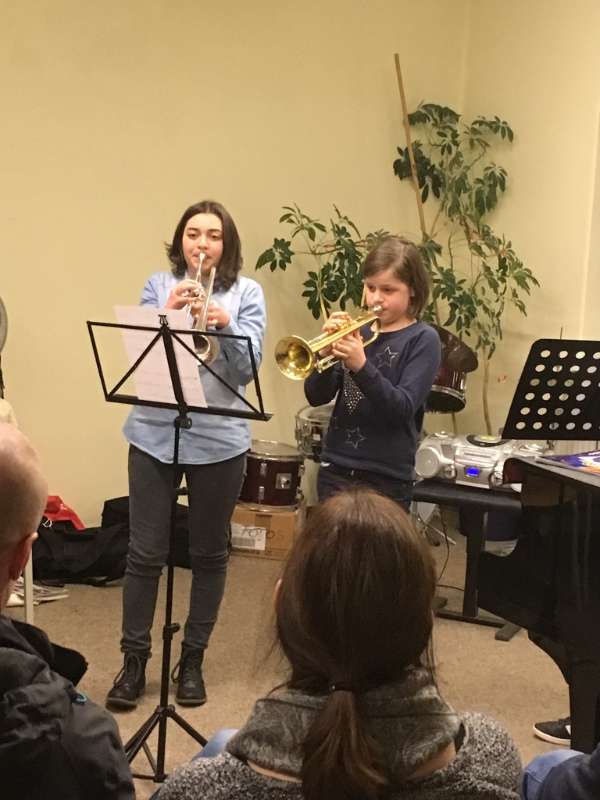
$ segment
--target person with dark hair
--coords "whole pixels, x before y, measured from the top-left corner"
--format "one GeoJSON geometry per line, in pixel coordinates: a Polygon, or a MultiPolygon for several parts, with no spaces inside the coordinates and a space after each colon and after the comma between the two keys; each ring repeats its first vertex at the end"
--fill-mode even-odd
{"type": "MultiPolygon", "coordinates": [[[[131,773],[114,718],[74,687],[88,668],[85,659],[77,652],[51,643],[45,633],[32,625],[14,620],[0,613],[0,781],[4,795],[27,800],[90,800],[94,798],[113,798],[117,800],[133,800],[135,795],[131,773]]],[[[31,554],[31,550],[47,499],[47,485],[36,453],[27,438],[8,423],[0,422],[0,612],[4,609],[15,580],[19,578],[31,554]]]]}
{"type": "MultiPolygon", "coordinates": [[[[346,335],[332,345],[332,353],[340,362],[323,373],[313,372],[305,382],[305,394],[311,406],[318,406],[336,400],[323,449],[317,481],[318,496],[320,500],[349,485],[360,483],[369,486],[394,499],[408,509],[412,497],[415,453],[424,415],[425,402],[440,364],[441,349],[439,336],[434,329],[420,320],[429,295],[429,278],[416,246],[405,238],[390,236],[382,240],[368,255],[362,268],[367,306],[378,309],[380,332],[375,342],[365,349],[363,343],[372,333],[367,329],[346,335]]],[[[345,312],[334,312],[324,324],[323,332],[330,333],[347,324],[348,316],[345,312]]]]}
{"type": "Polygon", "coordinates": [[[314,509],[291,551],[275,595],[276,638],[289,664],[288,680],[256,703],[247,723],[227,741],[224,752],[213,758],[197,759],[175,771],[159,792],[159,800],[254,800],[378,800],[437,800],[478,797],[487,800],[517,800],[522,767],[515,746],[501,725],[480,713],[458,713],[439,695],[431,656],[432,608],[436,579],[431,553],[398,503],[360,486],[334,495],[314,509]]]}
{"type": "MultiPolygon", "coordinates": [[[[246,454],[251,444],[248,421],[240,417],[191,414],[192,427],[180,431],[178,474],[173,467],[174,411],[138,406],[131,411],[123,430],[130,445],[129,462],[130,539],[123,593],[123,614],[121,647],[125,661],[107,696],[107,705],[115,709],[134,708],[145,687],[145,665],[151,653],[151,633],[160,575],[168,555],[173,486],[185,474],[188,493],[192,585],[180,661],[173,674],[178,674],[176,700],[183,705],[202,705],[207,699],[202,673],[203,658],[224,592],[228,552],[229,524],[244,478],[246,454]]],[[[241,245],[235,223],[224,207],[213,201],[203,201],[189,207],[178,222],[167,252],[173,270],[152,274],[142,290],[141,304],[170,309],[190,308],[192,317],[205,316],[206,329],[250,337],[255,363],[260,365],[266,322],[264,295],[258,282],[239,275],[242,266],[241,245]],[[213,297],[200,296],[199,283],[213,275],[213,297]]],[[[211,373],[200,366],[202,383],[208,406],[232,407],[240,402],[227,387],[232,386],[241,396],[254,375],[246,340],[219,338],[220,351],[210,365],[211,373]]]]}

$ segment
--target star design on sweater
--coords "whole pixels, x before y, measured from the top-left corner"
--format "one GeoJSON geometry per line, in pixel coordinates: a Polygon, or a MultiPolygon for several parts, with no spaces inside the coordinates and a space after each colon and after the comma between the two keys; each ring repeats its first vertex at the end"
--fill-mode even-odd
{"type": "Polygon", "coordinates": [[[352,414],[356,409],[359,404],[364,397],[364,395],[354,381],[347,369],[344,369],[343,386],[343,396],[345,405],[349,413],[352,414]]]}
{"type": "Polygon", "coordinates": [[[375,358],[376,365],[379,370],[384,366],[392,368],[394,360],[398,357],[399,353],[391,350],[389,344],[384,350],[377,354],[375,358]]]}
{"type": "Polygon", "coordinates": [[[351,429],[347,429],[346,434],[346,443],[357,449],[362,441],[363,441],[367,438],[361,434],[359,426],[351,429]]]}

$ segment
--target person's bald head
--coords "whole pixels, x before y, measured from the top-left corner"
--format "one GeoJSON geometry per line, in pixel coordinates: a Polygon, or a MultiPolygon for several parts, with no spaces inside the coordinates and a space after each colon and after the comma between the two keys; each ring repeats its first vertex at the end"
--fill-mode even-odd
{"type": "Polygon", "coordinates": [[[42,472],[37,454],[26,437],[10,424],[0,423],[0,556],[8,549],[33,533],[38,527],[47,499],[47,484],[42,472]]]}

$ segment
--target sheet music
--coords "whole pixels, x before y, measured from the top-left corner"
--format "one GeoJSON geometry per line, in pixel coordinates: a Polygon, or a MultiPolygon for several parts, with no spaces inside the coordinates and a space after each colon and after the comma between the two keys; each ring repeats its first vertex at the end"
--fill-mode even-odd
{"type": "MultiPolygon", "coordinates": [[[[138,398],[150,401],[176,403],[163,342],[158,341],[138,366],[132,376],[134,380],[138,398]]],[[[164,309],[160,310],[149,306],[115,306],[115,313],[118,324],[139,325],[160,328],[159,314],[166,314],[169,326],[172,330],[188,330],[189,326],[186,310],[164,309]]],[[[173,342],[185,402],[189,405],[203,407],[207,405],[198,370],[198,361],[175,340],[173,342]]],[[[122,336],[130,367],[157,334],[152,331],[122,330],[122,336]]],[[[180,335],[193,350],[191,330],[189,337],[180,335]]]]}

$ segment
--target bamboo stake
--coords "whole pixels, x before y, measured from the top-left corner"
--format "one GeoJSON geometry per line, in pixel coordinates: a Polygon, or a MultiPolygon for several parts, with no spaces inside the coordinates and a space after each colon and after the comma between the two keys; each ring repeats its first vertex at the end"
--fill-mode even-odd
{"type": "Polygon", "coordinates": [[[413,153],[412,144],[406,99],[399,57],[398,52],[394,56],[403,117],[403,123],[406,139],[412,178],[412,184],[415,192],[417,204],[420,225],[423,237],[428,236],[425,220],[422,201],[418,181],[416,166],[413,153]]]}

